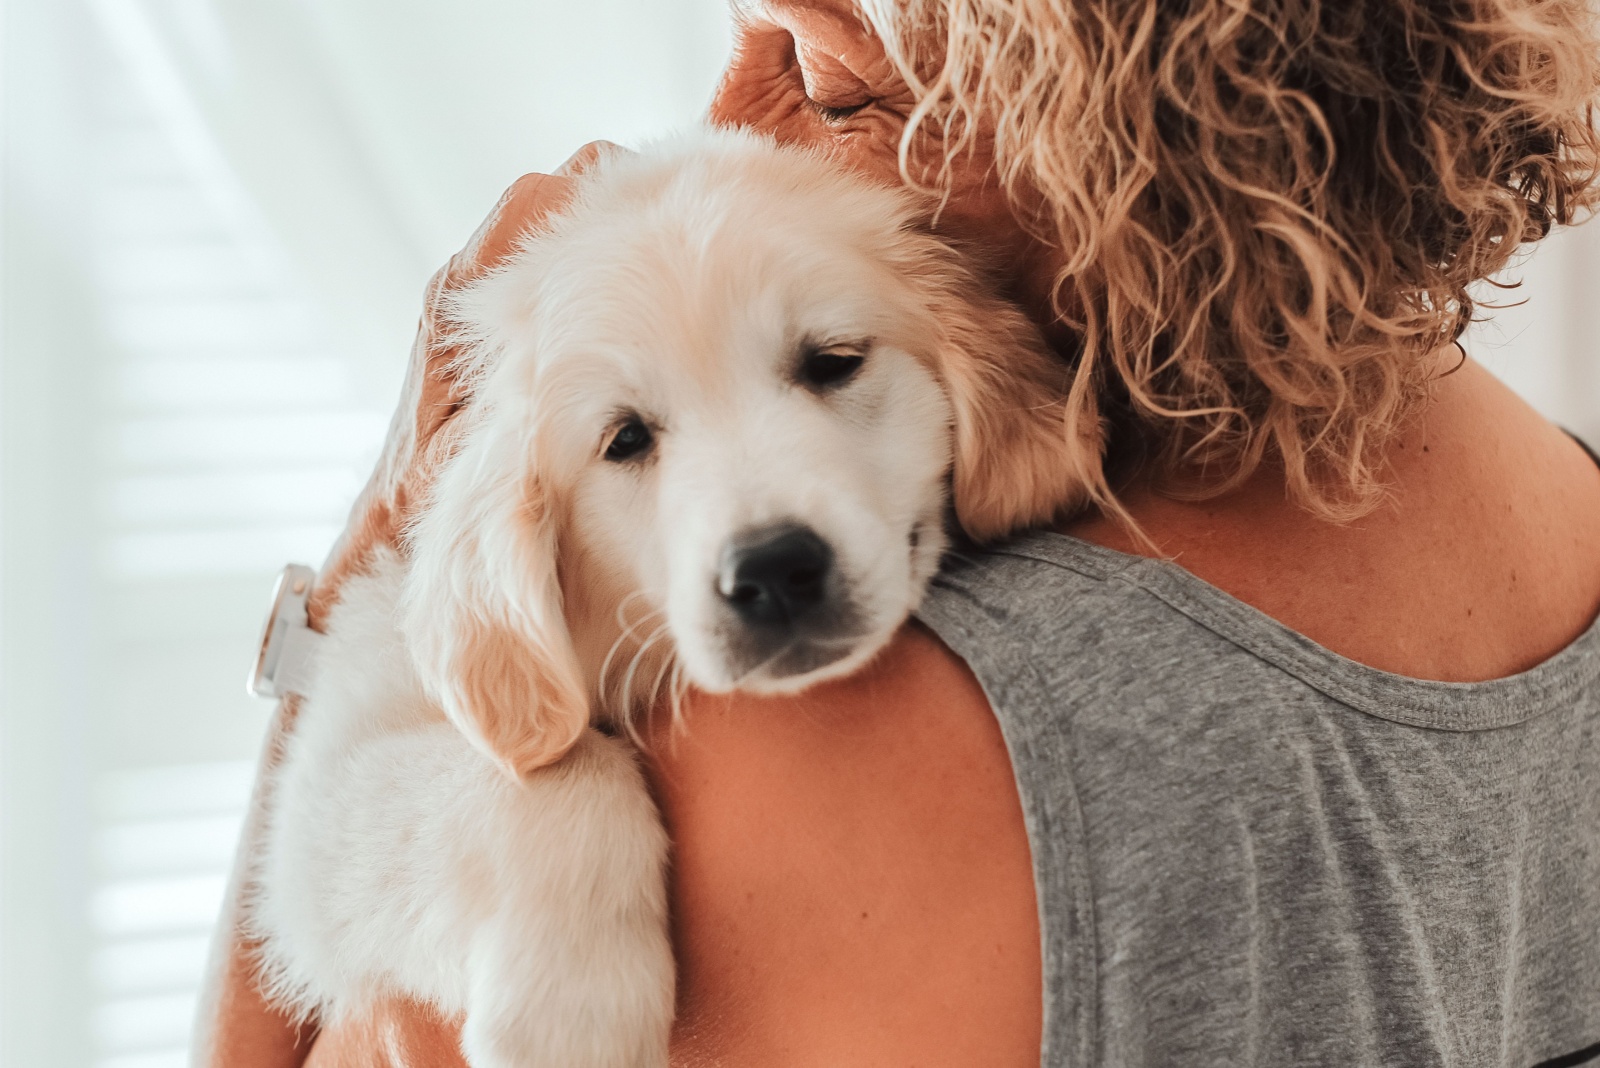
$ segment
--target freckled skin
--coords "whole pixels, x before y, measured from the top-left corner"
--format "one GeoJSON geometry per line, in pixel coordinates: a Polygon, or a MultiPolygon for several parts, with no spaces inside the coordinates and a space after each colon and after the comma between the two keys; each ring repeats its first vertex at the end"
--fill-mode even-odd
{"type": "MultiPolygon", "coordinates": [[[[1041,1017],[1037,918],[1024,827],[1002,739],[973,677],[930,633],[913,623],[860,675],[790,699],[691,698],[685,737],[656,736],[647,765],[675,840],[674,933],[681,971],[673,1063],[681,1068],[1005,1068],[1038,1065],[1041,1017]]],[[[1493,678],[1530,667],[1571,642],[1600,610],[1600,474],[1576,447],[1474,363],[1440,381],[1427,411],[1389,450],[1390,503],[1356,524],[1329,525],[1291,507],[1270,465],[1230,495],[1199,502],[1172,500],[1135,478],[1124,501],[1153,541],[1184,568],[1347,657],[1388,671],[1454,681],[1493,678]]],[[[736,53],[710,111],[715,121],[749,124],[788,142],[815,145],[864,174],[897,184],[896,147],[911,98],[843,0],[773,0],[738,27],[736,53]]],[[[236,941],[212,987],[201,1027],[211,1068],[460,1068],[455,1023],[401,1002],[322,1034],[314,1045],[264,1005],[250,980],[247,946],[236,941]]],[[[402,411],[410,411],[318,587],[325,601],[374,544],[391,543],[450,432],[451,352],[425,325],[402,411]]],[[[1025,234],[981,152],[956,164],[943,226],[1007,269],[1014,296],[1043,319],[1052,257],[1025,234]]],[[[441,282],[470,275],[559,203],[567,188],[561,176],[531,176],[516,186],[441,282]]],[[[1131,553],[1148,550],[1110,520],[1090,513],[1069,524],[1068,533],[1131,553]]]]}

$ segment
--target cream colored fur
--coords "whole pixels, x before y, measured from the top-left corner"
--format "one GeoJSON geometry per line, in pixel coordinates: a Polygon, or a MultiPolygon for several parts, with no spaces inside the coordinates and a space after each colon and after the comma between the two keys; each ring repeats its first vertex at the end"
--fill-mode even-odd
{"type": "Polygon", "coordinates": [[[476,1068],[662,1068],[674,987],[664,899],[665,838],[628,744],[595,728],[620,725],[672,686],[787,692],[858,669],[914,611],[945,550],[947,507],[970,534],[985,539],[1046,520],[1078,503],[1098,437],[1067,438],[1062,416],[1067,377],[1020,314],[991,296],[949,249],[922,229],[918,204],[753,136],[701,132],[646,152],[607,159],[552,229],[460,299],[456,317],[475,354],[476,389],[461,439],[409,541],[407,561],[386,554],[343,590],[313,689],[284,761],[252,915],[278,996],[308,1013],[337,1017],[383,994],[408,994],[465,1016],[464,1050],[476,1068]],[[837,632],[792,640],[761,660],[740,651],[747,637],[719,594],[719,563],[741,531],[801,522],[833,549],[830,596],[841,600],[837,632]],[[831,346],[863,357],[848,381],[821,389],[796,376],[806,353],[831,346]],[[625,462],[607,458],[612,436],[630,420],[651,428],[651,449],[625,462]]]}

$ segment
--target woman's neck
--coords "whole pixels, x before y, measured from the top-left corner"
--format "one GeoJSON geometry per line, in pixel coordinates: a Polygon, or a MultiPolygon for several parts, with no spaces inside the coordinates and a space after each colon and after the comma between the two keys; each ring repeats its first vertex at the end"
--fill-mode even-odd
{"type": "MultiPolygon", "coordinates": [[[[1438,382],[1427,406],[1391,444],[1385,458],[1389,496],[1375,511],[1360,520],[1341,524],[1319,519],[1289,500],[1282,476],[1265,466],[1235,491],[1201,502],[1179,501],[1144,488],[1124,496],[1127,509],[1162,554],[1195,575],[1338,653],[1376,668],[1414,677],[1473,682],[1517,673],[1553,655],[1589,627],[1600,604],[1600,472],[1577,446],[1480,367],[1470,361],[1438,382]]],[[[1136,555],[1154,555],[1136,536],[1105,515],[1089,515],[1062,528],[1075,537],[1136,555]]]]}

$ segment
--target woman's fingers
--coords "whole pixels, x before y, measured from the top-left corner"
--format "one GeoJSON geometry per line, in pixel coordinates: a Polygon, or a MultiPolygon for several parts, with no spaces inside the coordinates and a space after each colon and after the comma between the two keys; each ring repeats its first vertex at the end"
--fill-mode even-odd
{"type": "Polygon", "coordinates": [[[577,150],[556,170],[556,174],[569,177],[577,177],[585,173],[603,156],[615,153],[626,153],[630,151],[612,142],[604,140],[596,140],[588,143],[577,150]]]}
{"type": "Polygon", "coordinates": [[[514,183],[465,249],[431,282],[405,393],[415,412],[410,438],[396,460],[398,478],[394,484],[390,521],[405,521],[411,505],[421,497],[443,453],[441,440],[467,399],[467,388],[459,373],[460,348],[453,340],[447,317],[449,295],[509,260],[529,234],[537,233],[549,218],[570,200],[577,179],[560,175],[528,174],[514,183]]]}
{"type": "Polygon", "coordinates": [[[495,207],[463,248],[435,277],[429,291],[430,306],[437,291],[465,284],[501,263],[514,252],[524,237],[539,230],[547,219],[568,202],[577,177],[585,173],[604,155],[623,149],[608,141],[593,141],[581,147],[551,174],[531,173],[522,176],[504,192],[495,207]]]}
{"type": "Polygon", "coordinates": [[[538,231],[546,220],[567,203],[576,184],[575,178],[560,174],[552,175],[534,173],[520,177],[504,195],[483,229],[474,254],[473,275],[497,266],[515,252],[525,237],[538,231]]]}
{"type": "Polygon", "coordinates": [[[410,1002],[389,1000],[379,1004],[368,1015],[346,1020],[321,1032],[303,1068],[468,1068],[460,1049],[460,1024],[440,1018],[431,1008],[410,1002]]]}
{"type": "Polygon", "coordinates": [[[590,142],[567,160],[557,174],[530,173],[515,181],[465,246],[430,280],[400,407],[410,415],[396,421],[373,478],[354,510],[342,540],[327,563],[310,607],[314,623],[320,622],[346,576],[364,567],[375,544],[398,545],[398,531],[433,479],[451,425],[468,397],[458,369],[459,347],[453,342],[447,317],[449,296],[509,259],[528,235],[536,233],[571,199],[578,177],[605,154],[618,149],[607,142],[590,142]]]}
{"type": "Polygon", "coordinates": [[[622,150],[608,142],[596,141],[582,147],[554,174],[530,173],[515,181],[464,247],[430,281],[400,405],[411,416],[396,421],[373,478],[354,510],[343,537],[326,565],[310,607],[314,623],[320,623],[347,575],[363,568],[376,544],[398,545],[398,529],[408,520],[413,504],[422,498],[444,451],[440,445],[468,395],[458,371],[459,347],[452,342],[447,317],[449,296],[511,258],[526,237],[537,232],[571,199],[578,177],[609,152],[622,150]]]}
{"type": "Polygon", "coordinates": [[[576,181],[605,156],[626,150],[608,141],[593,141],[581,147],[552,174],[532,173],[523,176],[507,190],[471,245],[474,274],[495,267],[511,255],[525,237],[538,232],[549,218],[568,203],[576,186],[576,181]]]}

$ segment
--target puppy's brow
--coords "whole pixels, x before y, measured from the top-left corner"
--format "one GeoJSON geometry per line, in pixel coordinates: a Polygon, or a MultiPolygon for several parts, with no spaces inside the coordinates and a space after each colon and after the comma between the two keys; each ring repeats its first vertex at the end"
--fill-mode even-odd
{"type": "Polygon", "coordinates": [[[797,347],[798,354],[802,356],[812,354],[827,352],[856,355],[865,355],[872,347],[872,339],[857,337],[829,338],[819,338],[808,336],[803,338],[797,347]]]}

